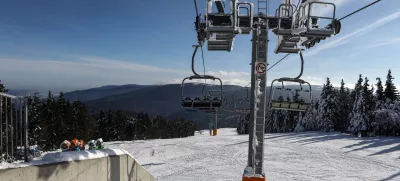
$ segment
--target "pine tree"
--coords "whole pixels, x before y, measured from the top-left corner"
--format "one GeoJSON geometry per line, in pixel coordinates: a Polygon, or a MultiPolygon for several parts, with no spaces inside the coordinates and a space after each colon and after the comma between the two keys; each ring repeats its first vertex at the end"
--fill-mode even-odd
{"type": "Polygon", "coordinates": [[[392,102],[396,100],[397,100],[398,92],[398,91],[395,86],[392,80],[394,79],[391,74],[391,70],[389,69],[387,76],[387,79],[385,85],[384,95],[387,100],[385,101],[388,102],[392,102]]]}
{"type": "Polygon", "coordinates": [[[365,109],[366,119],[367,131],[369,127],[371,122],[373,121],[373,112],[375,109],[375,102],[373,92],[374,92],[374,88],[372,86],[370,90],[369,87],[370,86],[368,83],[369,81],[367,77],[365,77],[365,79],[363,87],[363,91],[365,98],[364,96],[365,102],[365,109]]]}
{"type": "Polygon", "coordinates": [[[29,144],[34,144],[35,140],[36,141],[40,144],[38,146],[42,147],[42,143],[41,140],[43,137],[42,123],[43,119],[42,111],[43,103],[39,96],[38,97],[39,93],[35,93],[31,96],[25,98],[27,98],[28,112],[29,119],[28,124],[28,136],[29,144]]]}
{"type": "Polygon", "coordinates": [[[0,81],[0,92],[5,93],[9,92],[8,91],[5,87],[1,80],[0,81]]]}
{"type": "Polygon", "coordinates": [[[378,81],[376,85],[377,88],[376,93],[377,100],[382,101],[384,101],[385,100],[384,91],[382,84],[382,82],[380,78],[378,77],[375,79],[378,81]]]}
{"type": "MultiPolygon", "coordinates": [[[[132,117],[133,116],[128,116],[127,119],[126,123],[126,127],[125,131],[127,141],[128,140],[132,140],[134,139],[135,131],[135,126],[136,118],[132,117]]],[[[165,127],[161,127],[161,129],[165,129],[165,127]]],[[[164,124],[161,126],[166,126],[166,124],[164,124]]],[[[164,119],[163,121],[165,121],[164,119]]]]}
{"type": "Polygon", "coordinates": [[[335,97],[334,89],[331,83],[330,82],[329,78],[327,78],[327,81],[322,90],[319,105],[318,111],[319,117],[319,126],[321,130],[326,131],[333,131],[334,129],[334,118],[336,110],[335,97]]]}
{"type": "Polygon", "coordinates": [[[350,97],[349,93],[349,89],[344,87],[345,84],[342,78],[341,82],[341,86],[339,90],[337,100],[336,102],[338,110],[335,117],[337,118],[337,120],[335,124],[335,130],[339,130],[343,132],[344,132],[347,126],[348,121],[348,117],[350,113],[351,108],[351,104],[349,103],[350,97]]]}
{"type": "Polygon", "coordinates": [[[248,125],[249,127],[249,120],[250,114],[246,114],[246,115],[239,116],[238,120],[237,121],[237,132],[239,135],[244,134],[249,134],[248,125]]]}
{"type": "MultiPolygon", "coordinates": [[[[278,133],[283,131],[283,122],[285,119],[287,111],[283,110],[274,110],[273,118],[272,127],[272,133],[278,133]]],[[[285,99],[281,96],[279,96],[278,99],[278,101],[282,101],[285,99]]]]}
{"type": "Polygon", "coordinates": [[[97,117],[97,121],[96,122],[98,126],[97,135],[97,137],[102,137],[103,140],[108,140],[108,137],[106,137],[107,133],[107,128],[106,130],[107,124],[107,122],[105,113],[103,109],[100,109],[100,111],[97,117]]]}
{"type": "Polygon", "coordinates": [[[45,119],[40,124],[43,129],[43,136],[38,142],[42,144],[45,149],[50,150],[54,150],[59,147],[58,146],[59,142],[57,142],[56,138],[58,133],[56,133],[55,120],[55,110],[56,106],[54,98],[51,92],[49,90],[48,95],[46,101],[42,106],[43,119],[45,119]]]}
{"type": "MultiPolygon", "coordinates": [[[[296,128],[295,126],[294,132],[303,132],[307,130],[305,128],[307,121],[303,115],[303,114],[300,113],[298,118],[297,121],[296,128]]],[[[308,113],[312,111],[306,111],[306,116],[307,114],[308,113]]]]}
{"type": "Polygon", "coordinates": [[[67,101],[64,97],[64,96],[63,92],[60,92],[60,93],[57,100],[55,102],[55,116],[54,114],[55,120],[55,124],[56,140],[61,142],[61,141],[66,139],[68,136],[68,132],[64,130],[66,129],[68,125],[67,110],[68,109],[67,105],[67,101]]]}
{"type": "Polygon", "coordinates": [[[368,117],[367,111],[368,107],[366,106],[368,100],[366,100],[367,96],[368,96],[366,92],[367,92],[369,84],[368,83],[368,79],[365,80],[367,81],[363,84],[365,85],[360,85],[363,81],[360,74],[360,76],[359,80],[356,86],[356,94],[355,101],[353,105],[350,122],[348,129],[348,130],[354,134],[358,133],[360,131],[367,131],[368,117]]]}

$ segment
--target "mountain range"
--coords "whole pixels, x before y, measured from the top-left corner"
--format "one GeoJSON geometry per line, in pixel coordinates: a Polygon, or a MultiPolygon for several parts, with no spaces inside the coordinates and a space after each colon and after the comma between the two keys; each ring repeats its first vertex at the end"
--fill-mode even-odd
{"type": "MultiPolygon", "coordinates": [[[[143,85],[129,84],[127,85],[111,85],[83,90],[79,90],[65,93],[65,97],[70,100],[80,100],[84,102],[88,108],[97,111],[101,109],[105,110],[112,109],[118,109],[136,112],[145,112],[151,115],[159,115],[170,119],[180,117],[186,118],[199,123],[202,129],[208,128],[207,119],[207,114],[203,112],[189,112],[181,107],[181,102],[182,90],[180,84],[154,85],[143,85]]],[[[235,97],[236,108],[244,108],[249,107],[249,99],[250,91],[244,87],[233,85],[223,85],[223,91],[225,99],[225,107],[233,107],[233,97],[235,97]],[[240,98],[244,101],[239,101],[240,98]]],[[[185,84],[183,91],[184,97],[201,97],[201,95],[206,94],[210,91],[214,94],[220,89],[220,86],[188,83],[190,84],[185,84]]],[[[218,122],[218,127],[235,127],[237,117],[244,113],[234,113],[229,111],[219,110],[220,118],[218,122]]],[[[318,98],[320,94],[320,86],[312,86],[313,98],[318,98]]],[[[298,89],[300,86],[289,85],[284,88],[298,89]]],[[[286,95],[284,91],[281,95],[285,97],[286,95]]],[[[269,86],[267,90],[267,95],[269,95],[269,86]]],[[[278,91],[278,96],[274,96],[275,100],[280,94],[278,91]]],[[[309,100],[306,96],[304,99],[309,100]]]]}

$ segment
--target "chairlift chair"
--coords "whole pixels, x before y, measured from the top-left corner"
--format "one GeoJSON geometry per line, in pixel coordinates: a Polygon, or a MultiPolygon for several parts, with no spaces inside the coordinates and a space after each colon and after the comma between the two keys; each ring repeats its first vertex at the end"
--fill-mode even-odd
{"type": "Polygon", "coordinates": [[[183,79],[182,84],[182,95],[181,93],[182,107],[185,108],[217,108],[221,107],[222,103],[223,91],[222,83],[221,79],[208,75],[192,75],[194,76],[187,77],[183,79]],[[219,96],[212,97],[208,96],[194,97],[185,97],[184,94],[184,86],[185,80],[193,80],[196,79],[200,79],[204,80],[205,79],[214,80],[218,80],[220,83],[220,92],[219,96]]]}
{"type": "Polygon", "coordinates": [[[311,85],[307,82],[299,78],[282,78],[278,79],[274,79],[271,84],[270,104],[270,108],[271,110],[275,109],[295,111],[306,111],[309,106],[310,106],[312,102],[312,98],[311,85]],[[275,99],[274,100],[274,95],[276,92],[276,90],[280,90],[291,91],[291,89],[285,88],[283,82],[288,82],[299,83],[300,85],[301,89],[298,90],[303,91],[302,87],[301,86],[303,84],[308,84],[309,88],[308,90],[304,90],[304,91],[309,93],[309,97],[308,101],[302,102],[295,102],[291,99],[290,101],[282,100],[282,101],[275,99]],[[282,83],[282,87],[273,89],[273,83],[277,81],[282,83]]]}
{"type": "Polygon", "coordinates": [[[336,7],[334,3],[331,3],[314,0],[315,1],[306,1],[300,5],[293,15],[292,29],[292,34],[304,37],[331,37],[329,36],[339,33],[336,25],[340,22],[335,19],[336,7]],[[333,7],[333,13],[329,16],[317,16],[313,15],[313,9],[314,5],[318,5],[319,4],[333,7]],[[320,27],[317,22],[321,19],[327,19],[332,21],[332,26],[324,27],[320,27]]]}
{"type": "Polygon", "coordinates": [[[311,48],[316,44],[323,40],[339,33],[341,28],[341,24],[339,20],[335,19],[336,7],[334,3],[329,3],[316,0],[304,0],[298,7],[288,4],[281,4],[276,11],[276,17],[278,17],[278,27],[272,30],[276,34],[278,39],[276,48],[274,52],[277,53],[298,53],[298,46],[303,46],[307,48],[311,48]],[[313,6],[320,4],[333,7],[333,11],[330,16],[326,16],[314,15],[313,10],[313,6]],[[327,27],[323,27],[317,23],[322,19],[327,19],[332,21],[327,27]],[[288,27],[286,21],[290,21],[291,23],[290,27],[288,27]],[[295,9],[293,12],[293,8],[295,9]]]}
{"type": "Polygon", "coordinates": [[[233,44],[234,40],[236,34],[250,34],[252,30],[253,22],[253,12],[254,6],[252,3],[244,2],[240,2],[237,0],[230,0],[230,5],[231,13],[226,13],[224,9],[224,5],[222,1],[208,0],[205,18],[205,30],[210,37],[204,37],[208,40],[207,43],[207,47],[209,51],[226,51],[230,52],[233,48],[233,44]],[[239,15],[239,9],[247,9],[247,15],[239,15]],[[218,12],[212,12],[213,2],[215,2],[218,12]],[[215,34],[215,38],[209,38],[214,34],[215,34]],[[245,6],[248,5],[248,7],[245,6]]]}
{"type": "Polygon", "coordinates": [[[182,80],[181,91],[181,104],[183,108],[218,108],[222,106],[223,94],[223,88],[221,79],[215,77],[210,75],[200,75],[196,72],[194,66],[195,62],[195,57],[197,50],[201,45],[194,45],[195,48],[192,57],[191,65],[192,71],[194,75],[187,77],[182,80]],[[213,80],[213,81],[218,80],[220,83],[219,95],[217,96],[203,95],[199,97],[185,97],[184,94],[184,86],[185,80],[197,80],[208,80],[206,79],[213,80]]]}
{"type": "Polygon", "coordinates": [[[250,103],[249,96],[249,91],[247,85],[246,88],[246,96],[243,97],[238,99],[235,99],[235,94],[241,90],[236,91],[232,96],[233,106],[234,106],[233,111],[233,112],[238,113],[250,113],[250,105],[243,106],[245,104],[243,103],[250,103]],[[244,107],[249,107],[247,108],[242,108],[244,107]],[[243,105],[241,106],[238,105],[243,105]]]}
{"type": "Polygon", "coordinates": [[[286,21],[292,22],[292,17],[294,12],[297,7],[294,5],[286,3],[283,3],[279,5],[275,12],[275,15],[278,19],[278,23],[276,28],[272,29],[272,31],[275,35],[290,36],[292,35],[292,23],[288,24],[287,25],[286,21]]]}

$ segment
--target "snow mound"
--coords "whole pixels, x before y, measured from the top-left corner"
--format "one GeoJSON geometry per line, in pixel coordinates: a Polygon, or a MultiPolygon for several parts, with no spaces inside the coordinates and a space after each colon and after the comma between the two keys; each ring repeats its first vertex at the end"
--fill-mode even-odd
{"type": "Polygon", "coordinates": [[[101,150],[87,150],[79,151],[61,152],[49,153],[43,156],[42,161],[46,162],[47,163],[52,163],[69,161],[82,160],[93,159],[106,157],[111,156],[127,154],[130,155],[127,151],[120,149],[103,149],[101,150]]]}
{"type": "Polygon", "coordinates": [[[39,165],[55,163],[70,161],[83,160],[101,158],[111,156],[122,155],[126,154],[132,156],[130,153],[122,149],[104,149],[100,150],[85,150],[81,151],[61,152],[49,152],[47,153],[40,159],[35,160],[31,162],[26,163],[22,161],[11,163],[4,162],[0,162],[0,170],[5,169],[14,168],[18,168],[36,165],[39,165]]]}

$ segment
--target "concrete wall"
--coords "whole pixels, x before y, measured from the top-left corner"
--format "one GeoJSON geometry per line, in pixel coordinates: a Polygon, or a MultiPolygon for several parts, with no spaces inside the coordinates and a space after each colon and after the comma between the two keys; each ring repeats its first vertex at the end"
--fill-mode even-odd
{"type": "Polygon", "coordinates": [[[0,170],[0,181],[154,181],[154,177],[150,174],[128,154],[124,154],[122,155],[117,155],[93,159],[71,161],[69,162],[62,162],[49,164],[37,165],[19,168],[13,168],[2,170],[0,170]]]}

